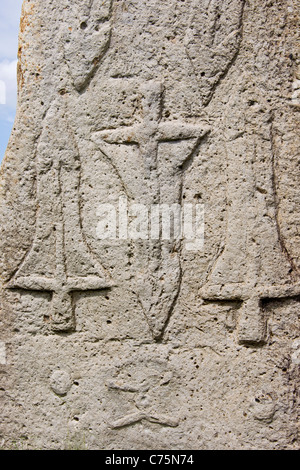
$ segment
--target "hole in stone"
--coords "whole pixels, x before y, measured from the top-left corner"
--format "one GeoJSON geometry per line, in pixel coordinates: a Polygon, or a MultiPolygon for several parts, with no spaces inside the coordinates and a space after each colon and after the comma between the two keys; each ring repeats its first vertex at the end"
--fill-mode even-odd
{"type": "Polygon", "coordinates": [[[86,22],[82,22],[80,25],[80,29],[83,30],[85,30],[87,27],[87,23],[86,22]]]}

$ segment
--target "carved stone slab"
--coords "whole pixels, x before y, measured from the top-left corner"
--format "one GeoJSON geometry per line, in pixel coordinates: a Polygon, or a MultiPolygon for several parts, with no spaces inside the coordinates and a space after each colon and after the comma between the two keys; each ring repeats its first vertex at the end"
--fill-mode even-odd
{"type": "Polygon", "coordinates": [[[0,336],[0,440],[3,448],[54,449],[298,449],[299,393],[300,208],[299,125],[299,1],[189,0],[32,0],[23,4],[20,32],[18,74],[18,112],[0,175],[1,283],[0,336]]]}

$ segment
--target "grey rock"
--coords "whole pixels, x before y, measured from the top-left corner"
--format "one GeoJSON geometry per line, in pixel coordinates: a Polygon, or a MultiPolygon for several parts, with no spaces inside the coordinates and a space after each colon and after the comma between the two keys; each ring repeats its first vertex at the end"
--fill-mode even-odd
{"type": "Polygon", "coordinates": [[[0,347],[0,439],[5,449],[25,441],[29,449],[62,449],[84,447],[90,449],[263,449],[267,450],[298,449],[299,387],[300,210],[299,123],[299,0],[269,1],[215,0],[121,0],[33,0],[23,2],[19,44],[17,116],[0,174],[1,286],[0,347]],[[193,214],[193,225],[189,224],[188,215],[193,214]]]}

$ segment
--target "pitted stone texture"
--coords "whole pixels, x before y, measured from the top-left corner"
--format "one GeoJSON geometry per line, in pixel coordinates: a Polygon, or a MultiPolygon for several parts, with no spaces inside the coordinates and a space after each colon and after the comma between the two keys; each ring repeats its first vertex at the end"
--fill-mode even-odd
{"type": "Polygon", "coordinates": [[[0,346],[0,441],[8,448],[25,440],[30,449],[66,449],[71,446],[99,449],[298,449],[299,395],[300,196],[299,137],[299,0],[223,0],[25,0],[21,17],[18,72],[19,92],[16,121],[1,170],[0,201],[0,259],[1,283],[0,346]],[[120,200],[132,204],[203,205],[205,222],[204,248],[190,252],[184,239],[131,239],[124,236],[100,240],[97,231],[101,204],[120,208],[120,200]]]}

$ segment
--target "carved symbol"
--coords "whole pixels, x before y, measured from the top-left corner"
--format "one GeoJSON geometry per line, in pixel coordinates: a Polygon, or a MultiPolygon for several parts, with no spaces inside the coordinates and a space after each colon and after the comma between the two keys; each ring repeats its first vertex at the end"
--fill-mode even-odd
{"type": "Polygon", "coordinates": [[[261,390],[257,390],[255,397],[253,397],[250,403],[249,410],[250,412],[256,420],[261,421],[267,423],[272,423],[273,419],[276,412],[276,402],[273,397],[273,393],[266,392],[261,390]]]}
{"type": "Polygon", "coordinates": [[[111,424],[112,429],[117,429],[123,427],[135,424],[144,420],[150,422],[170,427],[177,427],[180,422],[170,417],[154,415],[149,414],[141,412],[137,412],[120,419],[111,424]]]}
{"type": "Polygon", "coordinates": [[[32,247],[19,269],[8,284],[6,288],[32,291],[49,292],[52,296],[52,307],[51,324],[52,330],[57,332],[74,330],[75,324],[73,293],[110,288],[112,284],[107,274],[94,258],[87,245],[83,234],[79,200],[80,174],[80,167],[79,154],[73,134],[67,124],[64,109],[63,103],[58,103],[49,110],[37,150],[37,192],[38,208],[35,239],[32,247]],[[57,126],[60,126],[60,134],[56,133],[57,126]]]}
{"type": "MultiPolygon", "coordinates": [[[[199,142],[209,131],[208,126],[204,124],[196,125],[178,121],[168,122],[162,122],[162,102],[163,88],[160,82],[151,81],[142,87],[141,86],[142,98],[143,121],[131,127],[125,127],[118,129],[100,131],[94,134],[94,140],[101,144],[102,141],[112,144],[136,144],[139,148],[142,161],[144,165],[144,175],[147,180],[151,180],[150,187],[151,190],[149,195],[156,199],[159,193],[158,161],[158,148],[160,143],[167,142],[189,140],[195,140],[191,154],[199,142]]],[[[179,168],[192,156],[188,154],[183,159],[181,155],[178,159],[176,152],[172,157],[171,164],[174,168],[179,168]]]]}
{"type": "MultiPolygon", "coordinates": [[[[245,344],[260,345],[265,343],[267,338],[267,324],[262,307],[263,301],[290,298],[300,296],[300,282],[294,280],[290,274],[293,270],[293,266],[282,245],[276,212],[274,208],[277,204],[274,183],[274,156],[270,147],[263,159],[264,164],[259,167],[260,171],[259,178],[254,172],[255,156],[244,158],[238,165],[238,160],[242,146],[241,139],[237,138],[232,128],[233,116],[230,114],[231,131],[234,136],[227,147],[228,165],[228,193],[230,201],[228,205],[227,238],[224,250],[220,254],[205,284],[200,291],[201,297],[206,301],[218,302],[223,301],[242,302],[239,324],[239,342],[245,344]],[[267,277],[265,265],[270,266],[270,262],[274,265],[279,264],[281,272],[273,273],[267,267],[267,277]],[[261,193],[255,190],[258,186],[257,179],[261,183],[268,198],[261,198],[261,193]],[[270,278],[275,279],[272,285],[270,278]],[[266,223],[266,213],[268,218],[266,223]]],[[[270,126],[270,140],[272,143],[272,130],[270,126]]],[[[255,145],[259,146],[257,139],[255,145]]]]}
{"type": "Polygon", "coordinates": [[[52,373],[52,374],[50,378],[50,386],[53,392],[60,396],[64,396],[68,393],[72,386],[72,380],[70,375],[67,371],[61,370],[57,370],[52,373]]]}
{"type": "Polygon", "coordinates": [[[135,388],[125,384],[115,383],[111,382],[107,384],[108,388],[115,390],[126,392],[135,393],[134,401],[138,411],[129,414],[111,423],[111,427],[115,429],[135,424],[144,420],[150,422],[171,427],[177,427],[179,424],[179,420],[177,420],[172,417],[161,414],[156,413],[154,409],[149,408],[149,404],[144,402],[147,402],[147,393],[150,389],[150,385],[145,386],[147,387],[142,386],[139,388],[135,388]]]}
{"type": "Polygon", "coordinates": [[[74,85],[77,91],[82,91],[87,85],[97,69],[101,60],[105,54],[109,46],[111,33],[111,25],[110,21],[112,12],[112,0],[108,0],[98,1],[90,0],[83,2],[75,3],[71,9],[67,9],[66,28],[66,33],[64,39],[64,53],[74,85]]]}
{"type": "Polygon", "coordinates": [[[110,405],[116,398],[116,418],[109,425],[114,429],[119,429],[126,426],[130,426],[138,423],[144,421],[170,427],[176,427],[180,424],[180,419],[174,417],[174,408],[171,413],[170,405],[171,396],[176,396],[176,404],[179,400],[178,383],[178,377],[176,372],[167,368],[167,364],[160,360],[158,361],[146,359],[146,364],[143,359],[138,360],[131,358],[132,364],[126,364],[117,373],[117,378],[107,382],[107,388],[110,393],[110,405]]]}
{"type": "Polygon", "coordinates": [[[245,0],[235,0],[209,1],[205,8],[199,6],[199,0],[194,0],[191,8],[192,14],[189,27],[187,30],[185,40],[186,53],[192,65],[195,74],[199,82],[199,87],[202,98],[202,104],[206,106],[211,99],[220,80],[227,72],[232,64],[240,48],[243,17],[243,13],[245,4],[245,0]]]}
{"type": "MultiPolygon", "coordinates": [[[[107,144],[136,145],[139,149],[141,164],[140,186],[144,192],[144,199],[148,205],[165,203],[172,204],[181,202],[182,184],[182,178],[184,170],[184,164],[193,157],[200,144],[201,139],[209,132],[208,126],[204,124],[191,124],[178,121],[162,122],[162,108],[163,88],[160,82],[151,81],[141,87],[142,101],[143,121],[131,127],[98,131],[93,135],[93,139],[101,149],[107,144]],[[171,156],[160,158],[159,145],[163,143],[179,142],[187,142],[187,149],[185,154],[173,152],[171,156]]],[[[151,240],[148,244],[148,261],[136,289],[137,294],[146,316],[154,338],[158,340],[162,336],[175,304],[180,290],[181,280],[180,249],[174,250],[174,244],[151,240]]],[[[114,158],[113,165],[130,180],[130,164],[124,169],[118,157],[114,158]]]]}
{"type": "Polygon", "coordinates": [[[261,305],[263,300],[271,300],[289,298],[300,296],[300,283],[294,285],[270,286],[259,286],[243,284],[228,284],[224,286],[218,285],[207,286],[201,290],[201,295],[204,300],[213,301],[239,301],[243,302],[242,311],[240,320],[239,337],[240,342],[246,344],[263,344],[266,339],[266,322],[262,314],[261,305]]]}

